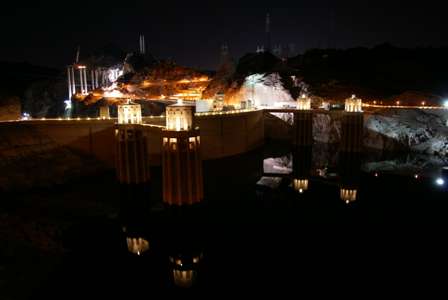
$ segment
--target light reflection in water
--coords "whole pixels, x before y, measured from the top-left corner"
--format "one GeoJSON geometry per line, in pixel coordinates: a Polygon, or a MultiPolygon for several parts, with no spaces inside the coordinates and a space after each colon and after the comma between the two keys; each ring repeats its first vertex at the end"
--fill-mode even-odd
{"type": "Polygon", "coordinates": [[[127,237],[126,239],[128,250],[131,253],[135,254],[139,256],[148,251],[150,247],[149,246],[149,242],[145,239],[140,237],[136,238],[131,237],[127,237]]]}
{"type": "Polygon", "coordinates": [[[197,280],[198,272],[199,265],[203,257],[202,252],[200,255],[186,256],[187,255],[170,256],[169,259],[171,267],[172,275],[172,279],[175,286],[182,288],[189,288],[193,286],[197,280]]]}

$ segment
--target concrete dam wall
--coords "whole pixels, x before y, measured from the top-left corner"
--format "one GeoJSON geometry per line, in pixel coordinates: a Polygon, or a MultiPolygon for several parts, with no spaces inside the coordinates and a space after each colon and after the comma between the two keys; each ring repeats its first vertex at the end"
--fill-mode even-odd
{"type": "MultiPolygon", "coordinates": [[[[80,120],[73,119],[71,120],[35,120],[0,123],[0,134],[5,137],[9,131],[14,131],[14,136],[9,136],[8,140],[0,149],[0,158],[8,152],[11,156],[20,149],[22,143],[16,143],[32,133],[33,141],[26,145],[29,147],[37,149],[43,145],[40,141],[46,141],[45,145],[49,145],[47,141],[51,141],[51,148],[62,147],[84,155],[91,155],[110,168],[114,167],[115,157],[115,120],[84,119],[80,120]]],[[[262,111],[250,111],[233,114],[199,115],[196,120],[201,132],[201,138],[202,156],[204,160],[211,160],[241,154],[256,149],[264,144],[264,120],[262,111]]],[[[162,127],[165,123],[165,118],[157,117],[147,117],[142,120],[147,125],[144,129],[148,137],[148,146],[151,165],[160,165],[162,140],[161,133],[162,127]]]]}

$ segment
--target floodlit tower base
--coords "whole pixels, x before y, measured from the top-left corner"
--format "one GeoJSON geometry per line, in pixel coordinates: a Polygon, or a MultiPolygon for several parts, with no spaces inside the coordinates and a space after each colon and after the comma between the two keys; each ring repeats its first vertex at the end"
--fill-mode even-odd
{"type": "Polygon", "coordinates": [[[124,125],[118,124],[116,131],[116,168],[118,181],[122,184],[133,185],[143,184],[149,182],[150,176],[147,143],[147,139],[145,133],[142,129],[141,125],[133,124],[124,125]]]}
{"type": "Polygon", "coordinates": [[[202,202],[203,196],[202,161],[200,155],[200,141],[199,130],[186,130],[182,131],[164,130],[162,133],[163,137],[162,156],[163,182],[163,200],[166,205],[176,206],[191,205],[202,202]]]}
{"type": "Polygon", "coordinates": [[[300,110],[294,113],[294,135],[293,144],[300,146],[311,146],[313,143],[312,127],[313,121],[313,115],[311,110],[300,110]]]}
{"type": "Polygon", "coordinates": [[[363,140],[363,130],[364,126],[363,113],[361,112],[345,112],[342,121],[342,126],[341,147],[341,151],[346,152],[362,152],[363,140]]]}

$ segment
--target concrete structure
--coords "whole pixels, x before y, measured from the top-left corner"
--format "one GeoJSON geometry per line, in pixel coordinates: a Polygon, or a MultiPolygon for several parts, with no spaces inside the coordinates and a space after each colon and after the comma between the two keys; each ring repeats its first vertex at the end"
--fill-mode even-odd
{"type": "Polygon", "coordinates": [[[297,111],[294,112],[294,133],[293,144],[300,146],[311,146],[313,142],[313,134],[312,130],[313,124],[313,113],[311,109],[311,99],[306,96],[307,95],[303,95],[297,99],[297,111]]]}
{"type": "Polygon", "coordinates": [[[362,152],[363,140],[364,118],[362,110],[362,101],[354,96],[351,98],[347,99],[345,105],[345,113],[342,119],[342,130],[341,141],[341,151],[346,152],[362,152]]]}
{"type": "Polygon", "coordinates": [[[116,141],[116,168],[118,181],[122,184],[143,184],[149,182],[149,164],[148,145],[145,131],[141,125],[141,106],[137,104],[129,103],[118,106],[118,123],[115,131],[116,141]]]}
{"type": "Polygon", "coordinates": [[[362,100],[358,98],[354,95],[352,95],[352,97],[345,100],[345,111],[348,112],[362,112],[362,100]]]}
{"type": "Polygon", "coordinates": [[[110,117],[110,113],[109,106],[105,105],[103,105],[99,107],[99,117],[102,119],[109,119],[110,117]]]}
{"type": "Polygon", "coordinates": [[[191,105],[184,104],[181,100],[178,104],[171,105],[166,108],[166,126],[167,130],[176,131],[187,131],[193,129],[195,109],[195,106],[191,105]]]}
{"type": "Polygon", "coordinates": [[[108,72],[109,72],[107,68],[93,68],[88,70],[88,66],[77,64],[67,66],[68,93],[68,99],[70,100],[74,95],[79,94],[85,95],[89,93],[89,92],[98,88],[105,87],[112,82],[108,79],[108,72]],[[91,77],[89,79],[87,74],[91,77]]]}
{"type": "Polygon", "coordinates": [[[118,105],[117,112],[118,110],[118,124],[142,124],[142,122],[141,105],[134,103],[132,103],[128,101],[128,102],[124,104],[118,105]]]}
{"type": "Polygon", "coordinates": [[[162,148],[163,193],[163,200],[165,204],[178,206],[189,205],[200,203],[203,199],[202,159],[200,153],[200,142],[199,129],[194,128],[194,106],[179,104],[168,106],[166,110],[166,129],[162,130],[163,141],[162,148]]]}
{"type": "Polygon", "coordinates": [[[139,40],[139,52],[141,55],[145,55],[146,53],[146,48],[145,37],[144,35],[140,35],[139,40]]]}
{"type": "MultiPolygon", "coordinates": [[[[27,132],[31,130],[38,135],[52,140],[60,147],[66,147],[83,154],[93,156],[110,168],[114,168],[116,161],[115,133],[117,118],[105,119],[97,118],[35,119],[23,121],[0,122],[0,127],[14,128],[19,131],[27,132]]],[[[264,144],[264,122],[263,111],[259,110],[248,111],[197,113],[195,119],[196,124],[201,128],[201,155],[204,160],[217,159],[242,154],[256,149],[264,144]]],[[[142,117],[141,129],[145,134],[150,165],[160,166],[162,159],[162,130],[167,122],[164,116],[159,117],[142,117]]]]}

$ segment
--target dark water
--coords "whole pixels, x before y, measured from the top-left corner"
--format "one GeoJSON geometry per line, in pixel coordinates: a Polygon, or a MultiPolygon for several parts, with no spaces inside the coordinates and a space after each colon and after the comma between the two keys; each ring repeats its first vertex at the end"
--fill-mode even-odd
{"type": "MultiPolygon", "coordinates": [[[[204,163],[205,202],[200,205],[175,209],[162,206],[161,197],[161,169],[153,168],[151,185],[129,188],[117,186],[112,177],[104,181],[98,188],[107,190],[106,195],[112,198],[111,203],[119,203],[118,214],[109,218],[79,223],[64,234],[64,240],[69,251],[40,287],[33,294],[33,298],[75,299],[112,297],[118,293],[125,293],[128,299],[133,297],[152,298],[156,290],[168,288],[179,292],[199,290],[227,291],[276,289],[318,286],[324,282],[345,281],[342,270],[361,275],[365,270],[380,271],[391,266],[378,257],[386,256],[394,260],[400,273],[407,269],[397,265],[402,259],[401,252],[392,250],[390,246],[414,240],[417,231],[408,232],[402,229],[447,223],[447,189],[435,183],[440,173],[439,161],[429,164],[430,158],[402,156],[385,158],[385,164],[381,159],[360,155],[341,154],[326,150],[327,155],[321,154],[319,149],[296,149],[286,146],[269,148],[242,156],[204,163]],[[356,190],[356,199],[348,204],[341,198],[341,188],[356,190]],[[294,178],[308,179],[308,187],[300,192],[292,187],[294,178]],[[130,251],[127,241],[139,241],[142,247],[130,251]]],[[[80,197],[89,197],[89,189],[79,188],[80,197]]]]}

